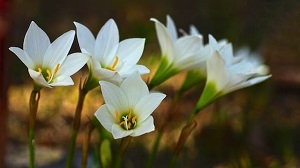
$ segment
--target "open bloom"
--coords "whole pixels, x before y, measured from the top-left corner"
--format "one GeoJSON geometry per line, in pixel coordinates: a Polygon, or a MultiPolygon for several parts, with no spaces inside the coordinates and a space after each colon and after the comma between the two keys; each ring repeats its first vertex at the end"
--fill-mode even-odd
{"type": "Polygon", "coordinates": [[[97,85],[100,80],[104,80],[116,83],[123,81],[121,80],[134,72],[137,71],[141,74],[145,74],[150,72],[149,69],[142,65],[136,65],[142,54],[144,47],[145,39],[139,38],[132,38],[123,40],[119,44],[119,34],[117,26],[113,19],[109,19],[105,24],[100,30],[96,38],[93,35],[89,29],[80,23],[74,22],[77,30],[77,36],[80,48],[82,52],[88,54],[92,56],[88,64],[90,72],[90,78],[94,78],[93,82],[97,85]]]}
{"type": "Polygon", "coordinates": [[[207,80],[206,85],[200,99],[197,104],[195,112],[196,114],[201,109],[213,101],[221,96],[239,89],[253,85],[268,79],[271,75],[262,74],[257,70],[257,66],[261,65],[254,66],[248,59],[243,60],[243,58],[234,57],[231,44],[227,44],[218,50],[220,51],[215,51],[214,54],[207,59],[207,80]]]}
{"type": "Polygon", "coordinates": [[[23,50],[17,47],[10,47],[9,49],[18,56],[18,58],[27,66],[30,75],[37,85],[44,87],[60,86],[69,85],[74,85],[73,81],[70,76],[75,73],[85,65],[89,58],[89,56],[85,54],[79,53],[74,53],[68,56],[67,55],[70,49],[74,39],[75,31],[72,30],[65,33],[59,37],[51,44],[50,41],[46,33],[42,29],[37,26],[35,22],[31,22],[28,30],[25,36],[23,46],[23,50]]]}
{"type": "Polygon", "coordinates": [[[178,37],[177,31],[174,23],[170,16],[167,16],[167,26],[165,26],[160,22],[156,19],[152,18],[151,19],[155,24],[158,39],[162,54],[162,60],[160,65],[157,71],[150,84],[151,85],[157,85],[161,83],[165,80],[174,75],[182,71],[196,69],[202,64],[206,61],[207,53],[207,48],[203,46],[203,40],[201,36],[192,30],[193,35],[187,35],[180,37],[178,37]]]}
{"type": "Polygon", "coordinates": [[[127,78],[118,86],[108,82],[104,81],[100,81],[100,83],[104,99],[106,104],[102,105],[95,113],[96,118],[98,119],[105,129],[112,133],[113,137],[116,139],[128,136],[138,136],[152,131],[155,129],[153,117],[152,118],[151,114],[158,106],[165,97],[167,95],[160,93],[153,93],[149,92],[148,88],[144,81],[141,78],[138,72],[134,72],[132,75],[127,78]]]}

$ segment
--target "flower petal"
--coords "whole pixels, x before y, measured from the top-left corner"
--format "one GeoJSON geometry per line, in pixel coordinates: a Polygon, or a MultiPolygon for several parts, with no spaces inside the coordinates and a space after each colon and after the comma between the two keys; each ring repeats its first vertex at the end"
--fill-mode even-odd
{"type": "Polygon", "coordinates": [[[225,63],[223,59],[217,51],[215,51],[213,55],[207,58],[207,83],[214,83],[216,86],[217,91],[221,91],[226,87],[229,82],[229,76],[228,71],[225,67],[225,63]]]}
{"type": "Polygon", "coordinates": [[[28,56],[28,54],[21,49],[17,47],[10,47],[9,50],[13,52],[29,69],[34,69],[34,67],[35,69],[34,64],[30,56],[28,56]]]}
{"type": "Polygon", "coordinates": [[[58,76],[54,77],[55,78],[51,81],[50,85],[53,86],[67,86],[74,85],[74,83],[71,77],[67,75],[62,75],[58,76]]]}
{"type": "Polygon", "coordinates": [[[157,36],[162,53],[162,56],[167,58],[170,63],[173,62],[174,58],[174,45],[171,37],[169,33],[168,32],[167,28],[160,22],[156,19],[152,18],[150,20],[154,22],[155,22],[155,24],[157,36]]]}
{"type": "Polygon", "coordinates": [[[89,55],[81,53],[73,53],[68,56],[59,68],[56,74],[58,76],[62,74],[70,76],[77,72],[78,71],[86,64],[90,57],[89,55]]]}
{"type": "Polygon", "coordinates": [[[116,55],[117,47],[119,43],[119,34],[117,26],[114,20],[113,19],[109,19],[101,29],[97,35],[94,50],[94,56],[99,60],[106,60],[108,61],[104,63],[107,64],[113,61],[113,60],[116,55]]]}
{"type": "Polygon", "coordinates": [[[35,22],[32,21],[25,36],[23,46],[24,51],[29,55],[34,63],[38,65],[39,64],[41,65],[43,62],[43,58],[45,53],[47,49],[50,44],[50,41],[47,35],[42,29],[37,26],[35,22]]]}
{"type": "Polygon", "coordinates": [[[106,104],[103,105],[96,111],[94,115],[95,115],[95,117],[99,120],[102,125],[107,131],[112,132],[112,127],[114,123],[115,125],[116,121],[114,117],[110,112],[109,109],[108,109],[106,104]]]}
{"type": "Polygon", "coordinates": [[[75,22],[74,23],[76,27],[76,30],[78,42],[80,47],[81,51],[84,52],[83,49],[88,52],[88,53],[93,55],[94,54],[95,38],[90,30],[85,26],[79,23],[75,22]]]}
{"type": "Polygon", "coordinates": [[[151,113],[158,107],[161,102],[166,96],[165,94],[159,93],[151,93],[146,96],[145,96],[141,99],[140,100],[135,107],[134,111],[138,113],[138,120],[139,122],[143,122],[146,118],[148,118],[151,113]]]}
{"type": "Polygon", "coordinates": [[[123,68],[119,71],[119,75],[120,74],[122,78],[125,78],[131,75],[134,71],[138,71],[139,73],[139,74],[143,75],[141,74],[146,74],[150,73],[150,70],[146,67],[143,65],[132,65],[134,66],[129,66],[121,67],[123,68]]]}
{"type": "Polygon", "coordinates": [[[134,107],[138,102],[141,99],[145,96],[149,94],[149,92],[148,88],[146,84],[142,79],[137,71],[135,71],[135,72],[124,80],[120,86],[120,87],[124,92],[130,104],[129,105],[130,107],[134,107]]]}
{"type": "Polygon", "coordinates": [[[134,128],[134,132],[129,136],[139,136],[143,134],[148,133],[155,130],[154,121],[153,117],[151,116],[147,118],[143,121],[144,122],[138,124],[136,128],[134,128]]]}
{"type": "Polygon", "coordinates": [[[167,22],[166,26],[167,24],[167,29],[169,33],[172,40],[175,41],[176,41],[178,37],[177,32],[177,30],[174,22],[170,16],[168,14],[167,17],[167,22]]]}
{"type": "Polygon", "coordinates": [[[118,50],[116,55],[122,59],[122,61],[124,61],[125,66],[134,65],[138,62],[142,55],[144,49],[145,39],[139,38],[130,38],[132,39],[128,39],[121,41],[118,47],[118,50]]]}
{"type": "Polygon", "coordinates": [[[116,139],[122,138],[128,136],[133,133],[133,130],[125,130],[120,126],[116,124],[115,123],[112,127],[112,134],[115,140],[116,139]]]}
{"type": "Polygon", "coordinates": [[[42,86],[51,88],[51,87],[44,78],[42,74],[31,69],[28,69],[28,71],[32,79],[38,84],[42,86]]]}
{"type": "Polygon", "coordinates": [[[109,104],[116,108],[117,111],[118,109],[118,112],[122,112],[129,109],[129,106],[127,98],[125,94],[122,89],[121,89],[115,85],[111,83],[104,81],[100,81],[101,88],[104,99],[106,104],[109,104]]]}
{"type": "Polygon", "coordinates": [[[57,64],[59,64],[61,65],[65,59],[70,49],[74,39],[75,33],[74,29],[65,33],[59,37],[50,45],[45,54],[44,60],[44,64],[42,65],[48,66],[51,68],[55,68],[57,64]]]}

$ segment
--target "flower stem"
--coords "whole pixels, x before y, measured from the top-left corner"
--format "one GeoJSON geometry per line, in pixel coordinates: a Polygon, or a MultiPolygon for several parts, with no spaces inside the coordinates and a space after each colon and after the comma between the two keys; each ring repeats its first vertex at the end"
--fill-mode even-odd
{"type": "Polygon", "coordinates": [[[80,80],[79,89],[79,96],[77,104],[74,118],[73,123],[72,135],[71,136],[70,144],[67,157],[66,166],[64,167],[69,168],[73,167],[72,166],[72,163],[75,149],[76,145],[76,140],[78,132],[80,127],[81,121],[81,116],[84,100],[87,93],[87,92],[82,85],[80,80]]]}
{"type": "Polygon", "coordinates": [[[170,118],[170,114],[174,113],[174,111],[176,108],[176,106],[181,95],[181,92],[176,92],[176,93],[171,103],[163,120],[163,122],[161,126],[158,130],[158,132],[157,134],[153,145],[149,156],[147,161],[146,168],[151,168],[153,165],[153,161],[156,155],[159,145],[161,139],[165,128],[170,118]]]}
{"type": "Polygon", "coordinates": [[[95,127],[93,125],[91,120],[90,122],[88,122],[85,128],[85,137],[83,143],[82,158],[81,164],[81,168],[86,168],[87,164],[88,153],[90,138],[91,138],[91,134],[95,127]]]}
{"type": "Polygon", "coordinates": [[[29,103],[30,112],[29,119],[29,167],[31,168],[35,168],[35,146],[34,142],[35,134],[34,136],[35,128],[35,124],[37,112],[39,100],[40,98],[40,89],[42,89],[35,86],[31,93],[29,103]]]}
{"type": "Polygon", "coordinates": [[[132,139],[132,137],[130,136],[123,138],[121,142],[120,149],[117,155],[117,159],[116,161],[115,168],[120,168],[121,166],[122,160],[127,149],[132,139]]]}

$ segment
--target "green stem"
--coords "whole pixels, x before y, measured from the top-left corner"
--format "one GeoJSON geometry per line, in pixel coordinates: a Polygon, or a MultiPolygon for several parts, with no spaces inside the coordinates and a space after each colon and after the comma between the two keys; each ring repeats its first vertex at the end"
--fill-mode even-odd
{"type": "Polygon", "coordinates": [[[174,111],[176,108],[177,103],[181,95],[181,92],[176,92],[176,93],[171,103],[165,116],[163,120],[162,126],[158,129],[158,133],[157,134],[153,145],[149,156],[147,161],[146,168],[151,168],[153,165],[153,161],[156,155],[161,139],[165,128],[170,118],[170,114],[174,113],[174,111]]]}
{"type": "Polygon", "coordinates": [[[35,168],[35,140],[34,142],[35,134],[34,136],[35,128],[35,124],[37,112],[39,100],[40,98],[40,89],[42,89],[34,85],[34,88],[31,93],[29,103],[30,112],[29,119],[29,167],[31,168],[35,168]]]}
{"type": "Polygon", "coordinates": [[[83,143],[82,158],[81,164],[81,168],[86,168],[87,164],[88,153],[89,145],[91,134],[94,129],[94,127],[92,123],[92,121],[90,121],[86,126],[85,133],[86,133],[83,143]]]}
{"type": "Polygon", "coordinates": [[[72,163],[75,149],[76,145],[76,140],[78,132],[80,127],[81,121],[81,116],[84,100],[87,93],[87,92],[82,85],[80,80],[79,89],[79,96],[77,104],[74,118],[73,123],[72,136],[71,134],[70,144],[67,157],[66,166],[64,167],[69,168],[73,167],[72,166],[72,163]]]}
{"type": "Polygon", "coordinates": [[[116,161],[115,168],[120,168],[121,166],[122,160],[127,149],[132,139],[132,137],[130,136],[123,138],[121,142],[120,149],[120,150],[117,155],[117,159],[116,161]]]}

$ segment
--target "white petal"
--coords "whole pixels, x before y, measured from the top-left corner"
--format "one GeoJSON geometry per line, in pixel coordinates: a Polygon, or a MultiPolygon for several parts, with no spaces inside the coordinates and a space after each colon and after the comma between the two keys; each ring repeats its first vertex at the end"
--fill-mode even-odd
{"type": "Polygon", "coordinates": [[[44,78],[42,74],[31,69],[28,69],[28,71],[32,79],[38,84],[42,86],[43,86],[51,88],[51,87],[44,78]]]}
{"type": "Polygon", "coordinates": [[[162,53],[162,56],[167,58],[169,62],[173,62],[174,58],[174,45],[169,33],[168,32],[167,28],[161,23],[156,19],[152,18],[150,20],[155,22],[155,24],[157,36],[162,53]]]}
{"type": "Polygon", "coordinates": [[[125,130],[120,126],[116,124],[115,123],[112,127],[112,134],[115,140],[116,139],[122,138],[128,136],[133,133],[133,130],[125,130]]]}
{"type": "Polygon", "coordinates": [[[145,96],[141,99],[140,100],[135,107],[134,111],[138,113],[138,120],[139,122],[143,122],[146,118],[148,118],[151,113],[158,107],[161,102],[166,96],[165,94],[159,93],[151,93],[146,96],[145,96]]]}
{"type": "Polygon", "coordinates": [[[215,83],[218,91],[222,91],[227,85],[229,82],[229,76],[228,71],[225,67],[225,63],[224,61],[217,51],[211,56],[207,58],[207,83],[211,83],[209,82],[215,83]]]}
{"type": "Polygon", "coordinates": [[[135,72],[124,80],[120,86],[120,87],[124,92],[129,102],[129,106],[132,107],[136,105],[140,99],[149,94],[149,91],[147,86],[145,82],[141,79],[140,75],[136,70],[135,72]]]}
{"type": "Polygon", "coordinates": [[[150,73],[150,70],[146,67],[143,65],[132,65],[134,66],[130,66],[122,67],[123,68],[119,71],[119,75],[120,74],[122,78],[125,78],[131,75],[134,71],[138,71],[139,73],[139,74],[143,75],[141,74],[146,74],[150,73]]]}
{"type": "Polygon", "coordinates": [[[99,120],[102,125],[107,131],[112,132],[112,125],[116,123],[116,119],[114,117],[110,112],[108,109],[106,104],[104,105],[103,105],[96,111],[94,115],[95,115],[98,120],[99,120]]]}
{"type": "Polygon", "coordinates": [[[194,25],[191,25],[190,28],[190,35],[197,35],[202,38],[204,37],[202,36],[194,25]]]}
{"type": "Polygon", "coordinates": [[[113,19],[109,19],[101,29],[97,35],[94,50],[94,56],[99,60],[110,60],[107,62],[109,62],[114,59],[119,41],[119,34],[117,26],[113,19]]]}
{"type": "Polygon", "coordinates": [[[175,41],[176,41],[178,37],[177,32],[177,30],[174,22],[170,16],[168,14],[167,17],[167,22],[166,26],[167,24],[167,29],[169,33],[172,40],[175,41]]]}
{"type": "MultiPolygon", "coordinates": [[[[98,65],[99,66],[93,66],[92,68],[92,72],[95,77],[100,81],[101,80],[107,81],[115,84],[119,84],[122,80],[122,79],[119,73],[114,71],[108,70],[104,68],[102,68],[98,65]]],[[[92,65],[94,65],[93,63],[92,65]]]]}
{"type": "Polygon", "coordinates": [[[104,99],[106,104],[109,104],[116,108],[119,111],[117,112],[122,112],[129,109],[129,106],[127,98],[122,89],[121,89],[115,85],[105,81],[100,81],[101,88],[104,99]]]}
{"type": "Polygon", "coordinates": [[[42,29],[37,26],[35,22],[32,21],[26,34],[24,40],[23,48],[25,52],[29,55],[34,63],[42,65],[44,55],[47,49],[50,44],[50,41],[47,35],[42,29]]]}
{"type": "Polygon", "coordinates": [[[66,57],[70,49],[74,39],[75,33],[74,29],[65,33],[59,37],[50,45],[45,54],[44,63],[43,65],[47,66],[50,68],[56,67],[57,64],[62,64],[62,63],[66,57]]]}
{"type": "Polygon", "coordinates": [[[179,39],[175,42],[175,49],[176,53],[175,55],[179,57],[175,59],[175,64],[180,64],[180,63],[182,60],[187,58],[192,55],[195,55],[195,53],[199,53],[203,46],[202,45],[202,39],[197,36],[185,36],[179,39]]]}
{"type": "Polygon", "coordinates": [[[82,49],[86,50],[89,53],[93,55],[94,51],[95,42],[95,38],[90,30],[85,26],[79,23],[75,22],[74,23],[76,27],[76,30],[78,42],[81,50],[83,53],[82,49]]]}
{"type": "Polygon", "coordinates": [[[30,55],[29,57],[26,52],[25,52],[21,49],[17,47],[10,47],[9,50],[13,52],[29,69],[34,69],[34,67],[35,69],[34,64],[31,58],[30,59],[30,55]]]}
{"type": "Polygon", "coordinates": [[[89,55],[81,53],[74,53],[67,56],[67,57],[63,63],[59,68],[56,74],[58,76],[62,74],[70,76],[77,72],[78,71],[86,64],[90,57],[89,55]]]}
{"type": "Polygon", "coordinates": [[[74,85],[74,83],[71,77],[67,75],[62,75],[58,76],[54,77],[55,78],[51,81],[50,85],[53,86],[65,86],[74,85]]]}
{"type": "Polygon", "coordinates": [[[151,116],[150,116],[141,123],[138,123],[137,127],[133,129],[135,130],[134,131],[130,136],[139,136],[143,134],[148,133],[155,130],[154,121],[153,117],[151,116]]]}
{"type": "Polygon", "coordinates": [[[122,59],[125,63],[125,66],[131,65],[135,65],[138,62],[142,55],[144,49],[145,39],[139,38],[130,38],[132,39],[128,39],[121,41],[118,47],[118,50],[116,55],[122,59]]]}

